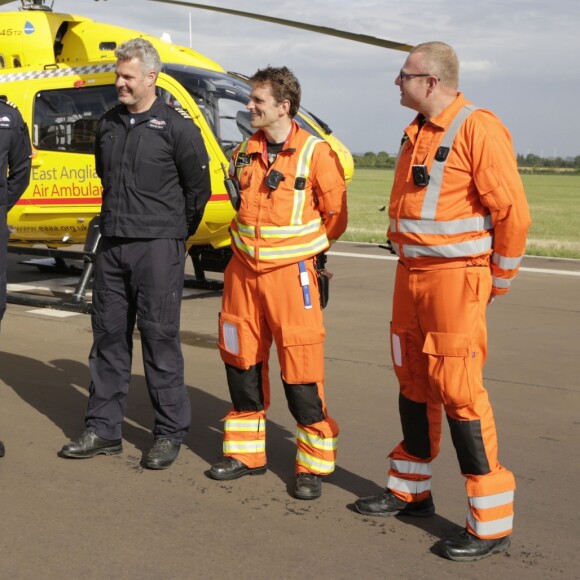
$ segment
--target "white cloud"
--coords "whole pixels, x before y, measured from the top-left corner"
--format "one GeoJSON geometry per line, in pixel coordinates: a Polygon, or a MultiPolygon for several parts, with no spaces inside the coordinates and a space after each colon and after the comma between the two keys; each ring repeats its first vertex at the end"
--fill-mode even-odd
{"type": "MultiPolygon", "coordinates": [[[[431,40],[442,40],[454,46],[461,60],[461,90],[477,104],[497,112],[512,132],[517,150],[523,152],[557,151],[563,155],[580,155],[580,122],[576,113],[576,92],[580,79],[577,57],[580,52],[580,37],[577,28],[580,18],[580,3],[575,0],[481,0],[474,2],[451,0],[304,0],[255,0],[241,4],[235,0],[208,0],[209,4],[326,26],[413,44],[431,40]]],[[[159,36],[166,31],[177,44],[189,45],[189,13],[192,18],[192,47],[230,70],[252,74],[259,66],[285,64],[295,71],[302,84],[305,106],[326,121],[351,150],[397,150],[403,129],[414,113],[399,106],[399,93],[393,82],[406,54],[271,24],[143,0],[113,0],[94,2],[87,0],[55,0],[55,10],[74,13],[159,36]]],[[[0,10],[16,9],[20,3],[13,2],[0,10]]]]}
{"type": "Polygon", "coordinates": [[[473,60],[469,61],[460,61],[460,69],[462,73],[470,73],[474,72],[476,73],[489,71],[495,68],[493,63],[489,60],[473,60]]]}

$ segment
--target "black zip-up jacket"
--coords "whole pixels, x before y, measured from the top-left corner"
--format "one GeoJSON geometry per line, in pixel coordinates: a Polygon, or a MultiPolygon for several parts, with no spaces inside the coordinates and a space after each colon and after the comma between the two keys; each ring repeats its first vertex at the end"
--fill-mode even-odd
{"type": "Polygon", "coordinates": [[[13,207],[27,188],[30,180],[31,166],[31,146],[27,128],[18,109],[0,99],[0,206],[7,206],[7,211],[13,207]]]}
{"type": "Polygon", "coordinates": [[[208,154],[200,131],[185,111],[178,111],[167,105],[158,97],[148,112],[133,116],[135,124],[131,124],[131,115],[124,105],[118,105],[104,114],[98,124],[95,151],[96,169],[104,188],[100,224],[101,235],[109,237],[142,238],[165,238],[184,239],[195,233],[202,219],[205,206],[211,195],[208,154]]]}

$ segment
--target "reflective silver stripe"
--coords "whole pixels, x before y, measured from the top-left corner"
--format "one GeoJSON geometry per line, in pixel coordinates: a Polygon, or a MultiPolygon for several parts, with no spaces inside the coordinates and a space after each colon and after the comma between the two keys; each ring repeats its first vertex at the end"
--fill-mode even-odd
{"type": "Polygon", "coordinates": [[[58,77],[75,76],[89,74],[110,72],[114,72],[116,66],[114,62],[106,65],[94,65],[70,68],[54,69],[50,69],[39,71],[24,72],[5,74],[0,74],[0,83],[5,82],[21,81],[25,80],[58,77]]]}
{"type": "Polygon", "coordinates": [[[231,230],[231,235],[235,244],[238,249],[252,257],[256,256],[255,255],[255,249],[251,246],[244,244],[236,231],[231,230]]]}
{"type": "Polygon", "coordinates": [[[395,167],[395,171],[396,171],[403,149],[406,144],[408,140],[408,137],[406,133],[405,133],[401,141],[401,144],[396,158],[395,167]]]}
{"type": "Polygon", "coordinates": [[[400,257],[400,245],[396,243],[391,241],[391,245],[395,254],[396,255],[400,257]]]}
{"type": "Polygon", "coordinates": [[[398,224],[396,218],[391,218],[390,223],[391,231],[396,231],[404,233],[421,234],[433,234],[448,235],[484,231],[493,229],[491,215],[487,215],[447,221],[404,219],[399,220],[398,224]]]}
{"type": "Polygon", "coordinates": [[[470,512],[468,512],[467,519],[470,526],[476,533],[479,537],[493,536],[504,533],[506,536],[510,533],[513,527],[513,515],[500,519],[487,522],[481,522],[476,520],[470,512]]]}
{"type": "MultiPolygon", "coordinates": [[[[297,160],[297,167],[296,178],[300,177],[307,179],[309,175],[311,161],[315,145],[322,141],[314,136],[310,136],[304,144],[297,160]]],[[[301,225],[303,212],[306,198],[306,189],[298,189],[294,188],[294,201],[290,225],[301,225]]]]}
{"type": "Polygon", "coordinates": [[[457,243],[432,246],[408,245],[403,245],[403,251],[406,256],[411,258],[422,257],[432,257],[455,258],[466,257],[483,253],[492,249],[493,239],[491,236],[479,240],[475,240],[457,243]]]}
{"type": "Polygon", "coordinates": [[[335,465],[335,461],[328,461],[318,457],[315,457],[304,452],[299,450],[296,457],[296,463],[308,469],[312,469],[320,473],[328,474],[334,471],[335,465]]]}
{"type": "Polygon", "coordinates": [[[317,232],[321,226],[322,220],[318,218],[304,225],[286,226],[260,226],[260,234],[262,238],[293,237],[298,237],[317,232]]]}
{"type": "Polygon", "coordinates": [[[492,262],[496,265],[502,269],[509,270],[513,269],[518,268],[523,258],[523,255],[519,257],[513,258],[509,258],[501,255],[495,251],[492,255],[492,262]]]}
{"type": "Polygon", "coordinates": [[[506,279],[493,276],[492,277],[492,283],[494,287],[502,289],[505,289],[510,287],[513,279],[506,279]]]}
{"type": "Polygon", "coordinates": [[[324,438],[310,434],[299,428],[297,428],[297,432],[296,436],[298,441],[300,441],[306,445],[324,451],[331,452],[337,450],[337,437],[324,438]]]}
{"type": "Polygon", "coordinates": [[[487,496],[475,497],[469,497],[470,506],[476,509],[486,509],[493,508],[512,503],[514,499],[514,491],[505,492],[487,496]]]}
{"type": "Polygon", "coordinates": [[[251,225],[247,225],[239,221],[238,214],[235,214],[234,219],[238,227],[238,232],[243,235],[249,237],[255,237],[256,227],[251,225]]]}
{"type": "Polygon", "coordinates": [[[263,453],[266,447],[266,443],[264,440],[246,441],[228,441],[223,441],[223,450],[224,454],[233,453],[263,453]]]}
{"type": "Polygon", "coordinates": [[[266,422],[262,419],[227,419],[225,423],[224,430],[227,431],[233,431],[240,432],[238,431],[262,432],[266,432],[266,422]]]}
{"type": "Polygon", "coordinates": [[[307,256],[320,252],[326,249],[329,245],[327,237],[324,232],[322,235],[307,243],[303,244],[296,244],[291,246],[287,246],[262,248],[259,249],[259,259],[268,260],[272,260],[280,258],[289,258],[307,256]]]}
{"type": "MultiPolygon", "coordinates": [[[[435,218],[437,206],[440,195],[443,174],[449,154],[444,160],[440,161],[434,160],[430,169],[430,179],[426,190],[421,213],[421,218],[429,220],[435,218]]],[[[477,107],[473,105],[465,105],[457,114],[446,131],[439,147],[446,147],[451,150],[455,138],[465,120],[477,107]]]]}
{"type": "Polygon", "coordinates": [[[386,487],[390,490],[413,494],[415,495],[427,491],[431,491],[431,479],[420,481],[407,480],[389,475],[386,487]]]}
{"type": "Polygon", "coordinates": [[[422,463],[410,461],[397,460],[391,459],[391,468],[402,474],[419,475],[432,476],[432,467],[431,462],[426,463],[422,463]]]}

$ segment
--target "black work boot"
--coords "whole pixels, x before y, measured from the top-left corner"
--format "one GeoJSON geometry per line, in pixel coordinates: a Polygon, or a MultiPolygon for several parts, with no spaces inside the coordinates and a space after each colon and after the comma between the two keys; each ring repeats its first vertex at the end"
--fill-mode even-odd
{"type": "Polygon", "coordinates": [[[267,465],[255,468],[250,468],[238,460],[232,457],[224,457],[223,460],[212,465],[208,473],[209,477],[218,480],[232,480],[247,475],[259,475],[265,473],[267,469],[267,465]]]}
{"type": "Polygon", "coordinates": [[[152,447],[147,454],[145,461],[145,466],[150,469],[166,469],[170,467],[177,457],[180,449],[181,441],[162,437],[156,438],[152,447]]]}
{"type": "Polygon", "coordinates": [[[311,500],[319,498],[321,496],[322,488],[321,484],[322,480],[321,476],[315,474],[302,472],[298,474],[297,473],[294,490],[294,496],[299,499],[311,500]]]}
{"type": "Polygon", "coordinates": [[[3,457],[5,454],[5,449],[4,445],[2,441],[0,441],[0,457],[3,457]]]}
{"type": "Polygon", "coordinates": [[[61,457],[70,458],[90,458],[100,454],[109,455],[114,455],[122,452],[122,439],[109,440],[101,438],[89,430],[85,430],[77,440],[70,442],[63,447],[59,454],[61,457]]]}
{"type": "Polygon", "coordinates": [[[378,495],[361,498],[355,501],[354,506],[358,512],[365,515],[378,516],[394,516],[398,515],[403,516],[428,517],[434,515],[435,511],[433,500],[431,495],[424,499],[418,502],[406,502],[400,499],[387,489],[386,491],[378,495]]]}
{"type": "Polygon", "coordinates": [[[482,539],[475,536],[464,529],[458,534],[446,540],[441,544],[440,553],[443,557],[459,562],[479,560],[493,554],[500,553],[508,549],[511,543],[510,535],[495,539],[482,539]]]}

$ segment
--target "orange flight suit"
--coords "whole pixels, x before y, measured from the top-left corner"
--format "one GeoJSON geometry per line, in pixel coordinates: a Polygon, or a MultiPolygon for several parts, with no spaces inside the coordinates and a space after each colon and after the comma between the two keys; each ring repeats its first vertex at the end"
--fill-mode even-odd
{"type": "Polygon", "coordinates": [[[387,235],[400,258],[396,276],[391,327],[391,345],[394,367],[400,386],[399,407],[404,439],[390,454],[391,462],[387,487],[404,501],[420,501],[431,493],[431,462],[438,455],[441,436],[441,407],[445,410],[461,471],[465,478],[468,501],[467,530],[477,537],[491,539],[509,535],[512,531],[515,478],[498,460],[496,430],[491,406],[481,377],[487,354],[486,308],[490,297],[507,292],[523,257],[530,216],[508,131],[491,112],[474,107],[459,93],[457,99],[439,115],[425,121],[419,115],[406,130],[398,160],[389,207],[390,227],[387,235]],[[424,165],[430,177],[428,184],[416,185],[412,165],[424,165]]]}
{"type": "Polygon", "coordinates": [[[324,329],[314,259],[345,231],[347,222],[346,189],[342,168],[336,156],[327,144],[300,128],[293,121],[291,133],[272,166],[268,165],[267,146],[263,132],[259,131],[234,151],[229,173],[240,184],[241,206],[231,225],[233,256],[224,274],[224,289],[219,328],[219,348],[226,370],[233,407],[224,419],[224,456],[233,457],[251,468],[265,466],[266,414],[270,400],[268,361],[271,344],[275,341],[288,405],[297,422],[297,451],[295,471],[324,475],[332,472],[335,466],[338,425],[327,413],[324,396],[324,329]],[[265,183],[267,175],[275,169],[285,177],[274,190],[265,183]]]}

